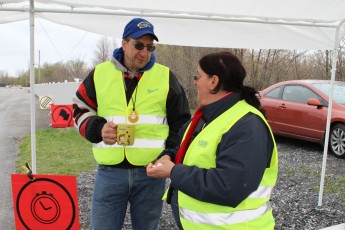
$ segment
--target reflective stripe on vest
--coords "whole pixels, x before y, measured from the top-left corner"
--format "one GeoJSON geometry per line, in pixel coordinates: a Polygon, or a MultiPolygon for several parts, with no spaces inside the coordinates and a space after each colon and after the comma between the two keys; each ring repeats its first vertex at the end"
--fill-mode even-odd
{"type": "Polygon", "coordinates": [[[182,218],[191,222],[201,224],[205,224],[217,226],[227,224],[236,224],[246,222],[258,218],[263,215],[267,212],[271,210],[271,206],[269,202],[263,205],[256,209],[239,211],[232,213],[203,213],[187,210],[180,207],[180,214],[182,218]]]}
{"type": "MultiPolygon", "coordinates": [[[[156,140],[142,139],[136,138],[134,144],[132,145],[127,145],[126,148],[164,148],[165,146],[165,141],[163,140],[156,140]]],[[[113,145],[109,145],[104,143],[105,142],[101,142],[97,144],[94,144],[93,147],[96,148],[119,148],[123,149],[125,147],[122,145],[118,145],[117,143],[113,145]]]]}
{"type": "MultiPolygon", "coordinates": [[[[140,114],[139,119],[135,124],[148,124],[167,125],[167,119],[166,117],[150,115],[141,115],[140,114]]],[[[110,117],[106,117],[104,118],[108,121],[112,121],[115,123],[127,123],[127,117],[119,116],[112,116],[110,117]]]]}
{"type": "Polygon", "coordinates": [[[113,121],[116,124],[130,124],[134,125],[135,133],[134,145],[129,146],[117,145],[108,145],[102,142],[93,145],[93,150],[94,156],[98,164],[111,165],[117,164],[123,161],[126,155],[127,160],[134,165],[146,165],[154,160],[161,152],[164,148],[166,139],[169,133],[166,116],[166,101],[169,89],[169,68],[156,63],[150,70],[144,72],[132,97],[128,104],[127,103],[123,77],[121,71],[117,70],[112,62],[106,62],[97,65],[94,76],[95,86],[97,97],[97,115],[105,118],[109,121],[113,121]],[[133,103],[135,103],[135,109],[139,114],[139,120],[135,123],[128,122],[128,116],[133,109],[133,103]]]}
{"type": "Polygon", "coordinates": [[[257,229],[273,229],[274,221],[271,210],[269,207],[269,199],[276,181],[278,172],[278,158],[277,151],[273,135],[265,119],[259,111],[242,100],[240,101],[213,121],[200,132],[191,143],[186,153],[183,164],[208,169],[216,167],[216,150],[221,140],[223,134],[227,132],[237,121],[250,112],[256,114],[265,122],[272,137],[274,145],[270,165],[265,171],[263,177],[257,190],[253,192],[243,201],[236,207],[225,206],[199,201],[179,191],[178,192],[178,200],[180,211],[180,217],[182,225],[185,229],[217,229],[221,227],[221,229],[233,229],[232,223],[236,223],[236,229],[241,229],[241,226],[250,226],[257,229]],[[253,212],[250,210],[260,210],[253,212]],[[241,219],[242,215],[246,217],[241,219]]]}
{"type": "Polygon", "coordinates": [[[259,186],[257,190],[251,193],[248,197],[251,198],[270,198],[271,195],[273,190],[273,187],[265,186],[259,186]]]}

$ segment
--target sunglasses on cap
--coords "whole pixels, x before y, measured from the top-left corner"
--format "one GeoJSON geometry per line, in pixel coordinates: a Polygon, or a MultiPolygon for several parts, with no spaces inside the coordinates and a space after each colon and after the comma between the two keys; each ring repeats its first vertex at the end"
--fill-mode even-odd
{"type": "Polygon", "coordinates": [[[146,48],[148,52],[152,52],[157,48],[153,45],[147,45],[145,46],[144,44],[140,43],[136,43],[134,44],[133,44],[136,49],[139,50],[143,50],[146,46],[146,48]]]}

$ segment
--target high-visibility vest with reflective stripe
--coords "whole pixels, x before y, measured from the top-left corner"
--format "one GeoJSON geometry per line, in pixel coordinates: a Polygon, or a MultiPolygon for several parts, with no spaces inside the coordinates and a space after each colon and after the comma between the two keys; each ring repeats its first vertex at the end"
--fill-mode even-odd
{"type": "Polygon", "coordinates": [[[135,125],[135,135],[134,144],[125,146],[116,144],[112,145],[106,145],[103,141],[97,144],[93,144],[93,154],[98,164],[109,165],[117,164],[123,161],[125,156],[130,163],[134,165],[146,165],[154,160],[161,152],[164,148],[166,139],[169,133],[166,116],[166,101],[169,89],[169,68],[156,63],[150,70],[145,71],[132,95],[131,99],[127,105],[124,79],[121,71],[117,70],[112,62],[105,62],[96,66],[94,77],[95,86],[97,101],[97,115],[105,118],[109,121],[112,121],[117,124],[122,123],[135,125]],[[139,120],[135,123],[128,122],[128,115],[132,112],[133,106],[135,102],[135,109],[139,114],[139,120]]]}
{"type": "Polygon", "coordinates": [[[259,116],[266,124],[271,134],[274,144],[274,146],[269,168],[266,168],[263,177],[257,190],[252,193],[236,207],[225,206],[199,201],[187,195],[180,191],[178,193],[178,201],[180,213],[180,218],[183,228],[188,230],[193,229],[204,230],[221,229],[274,229],[274,221],[269,201],[270,196],[277,179],[278,169],[278,158],[276,146],[272,133],[265,119],[259,111],[242,100],[240,101],[213,121],[200,132],[195,138],[190,145],[184,159],[183,164],[208,169],[216,167],[216,149],[221,140],[223,134],[229,130],[238,120],[248,113],[251,112],[259,116]]]}

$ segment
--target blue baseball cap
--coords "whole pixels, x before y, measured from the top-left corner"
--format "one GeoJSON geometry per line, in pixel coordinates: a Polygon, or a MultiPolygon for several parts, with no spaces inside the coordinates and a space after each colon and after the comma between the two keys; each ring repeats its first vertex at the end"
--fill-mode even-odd
{"type": "Polygon", "coordinates": [[[137,39],[143,36],[144,35],[149,34],[153,36],[156,41],[158,41],[158,39],[156,35],[154,33],[154,27],[151,23],[144,19],[140,18],[134,18],[128,23],[124,29],[123,38],[122,36],[123,39],[127,37],[128,36],[132,37],[133,39],[137,39]]]}

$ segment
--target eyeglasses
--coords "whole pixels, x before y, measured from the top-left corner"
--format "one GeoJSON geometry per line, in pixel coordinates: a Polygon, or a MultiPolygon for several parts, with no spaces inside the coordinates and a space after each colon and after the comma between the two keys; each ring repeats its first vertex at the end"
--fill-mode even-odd
{"type": "Polygon", "coordinates": [[[148,52],[152,52],[157,48],[153,45],[147,45],[145,46],[144,44],[140,43],[136,43],[134,44],[133,44],[136,49],[139,50],[143,50],[146,46],[146,48],[148,52]]]}
{"type": "Polygon", "coordinates": [[[199,80],[201,76],[197,75],[196,75],[194,77],[193,75],[193,79],[196,81],[199,80]]]}

